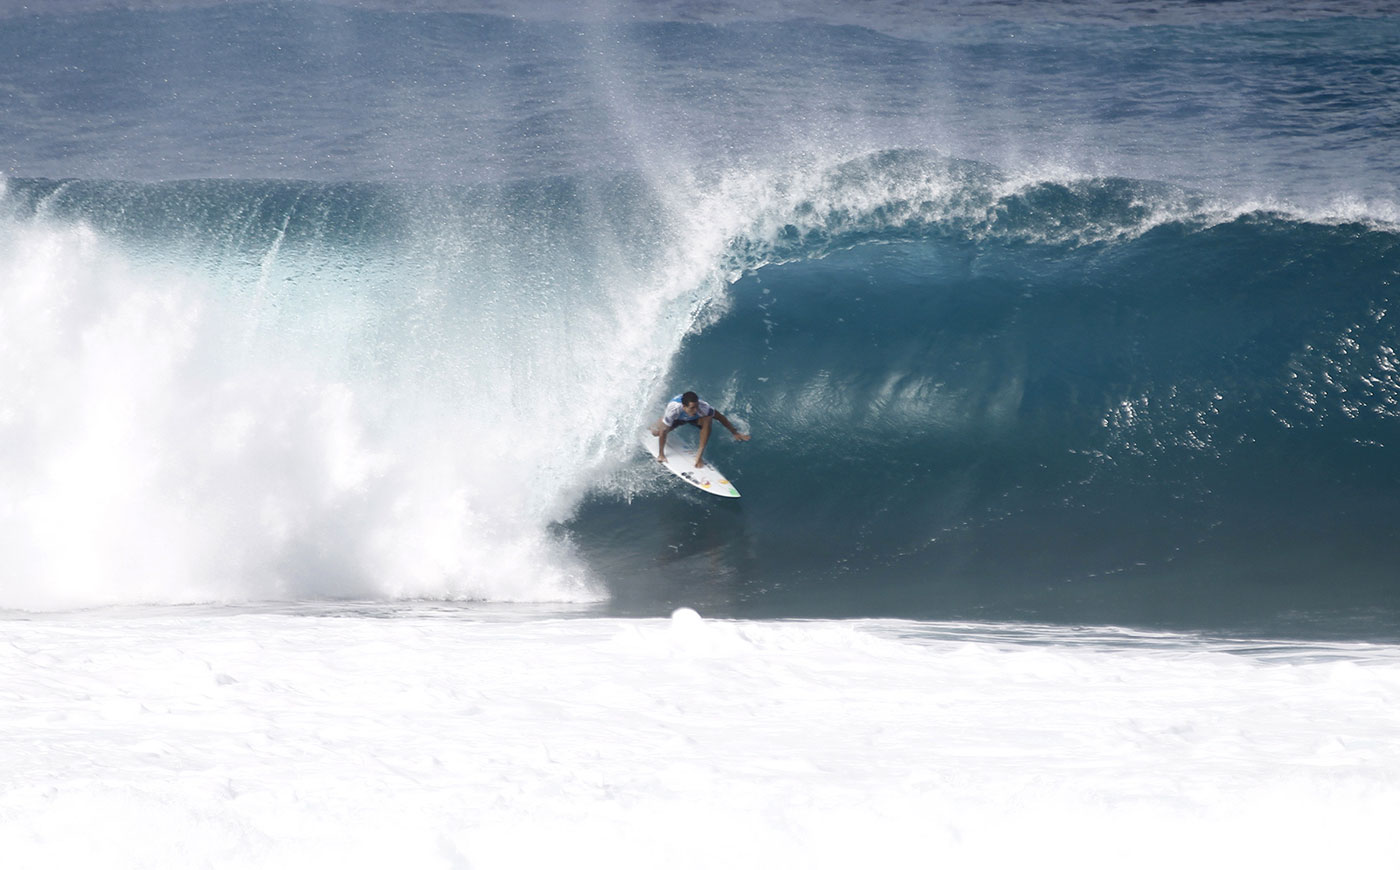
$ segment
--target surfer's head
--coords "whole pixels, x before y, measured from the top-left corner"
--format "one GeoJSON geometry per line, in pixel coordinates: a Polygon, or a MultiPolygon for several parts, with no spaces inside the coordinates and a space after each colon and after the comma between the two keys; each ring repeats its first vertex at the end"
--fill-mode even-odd
{"type": "Polygon", "coordinates": [[[680,401],[683,407],[690,409],[692,405],[698,405],[699,399],[698,394],[693,391],[688,391],[682,394],[680,401]]]}

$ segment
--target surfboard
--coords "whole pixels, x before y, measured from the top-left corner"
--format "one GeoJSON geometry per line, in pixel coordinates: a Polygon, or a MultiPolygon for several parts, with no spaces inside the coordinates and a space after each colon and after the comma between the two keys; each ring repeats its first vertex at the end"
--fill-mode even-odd
{"type": "MultiPolygon", "coordinates": [[[[687,483],[703,491],[725,498],[739,498],[740,494],[727,478],[707,460],[701,468],[695,468],[695,447],[681,441],[674,432],[667,439],[666,461],[662,466],[687,483]]],[[[659,438],[651,433],[646,427],[639,432],[640,443],[654,459],[659,455],[659,438]]]]}

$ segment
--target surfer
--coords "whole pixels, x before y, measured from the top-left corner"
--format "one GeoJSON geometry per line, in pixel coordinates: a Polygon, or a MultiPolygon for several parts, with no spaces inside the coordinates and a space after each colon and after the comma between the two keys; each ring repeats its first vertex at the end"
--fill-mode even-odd
{"type": "Polygon", "coordinates": [[[736,441],[749,441],[751,436],[739,432],[723,414],[699,398],[695,392],[688,391],[669,402],[660,421],[651,426],[651,432],[659,438],[658,462],[666,463],[665,449],[668,433],[679,426],[689,424],[700,429],[699,443],[695,457],[695,468],[703,467],[702,457],[710,434],[712,421],[716,419],[731,433],[736,441]]]}

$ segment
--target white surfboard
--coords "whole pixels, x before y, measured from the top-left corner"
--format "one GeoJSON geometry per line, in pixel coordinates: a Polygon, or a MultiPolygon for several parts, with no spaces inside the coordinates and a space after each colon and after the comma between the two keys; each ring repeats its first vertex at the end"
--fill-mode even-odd
{"type": "MultiPolygon", "coordinates": [[[[663,466],[678,477],[696,488],[715,495],[728,498],[739,498],[740,494],[724,475],[717,470],[707,459],[701,468],[695,468],[695,448],[682,442],[672,433],[667,439],[666,461],[663,466]]],[[[659,438],[644,427],[639,434],[640,443],[654,459],[659,455],[659,438]]]]}

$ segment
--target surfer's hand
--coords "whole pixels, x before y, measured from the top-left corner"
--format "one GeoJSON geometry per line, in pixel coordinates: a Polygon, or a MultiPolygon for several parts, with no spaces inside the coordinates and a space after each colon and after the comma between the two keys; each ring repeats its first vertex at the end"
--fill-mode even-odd
{"type": "Polygon", "coordinates": [[[695,464],[695,468],[703,468],[704,466],[703,458],[697,457],[695,464]]]}
{"type": "Polygon", "coordinates": [[[736,432],[733,433],[733,438],[737,441],[746,442],[750,440],[751,436],[747,434],[736,432]]]}
{"type": "Polygon", "coordinates": [[[659,463],[664,465],[667,461],[664,453],[658,453],[657,460],[659,463]]]}

